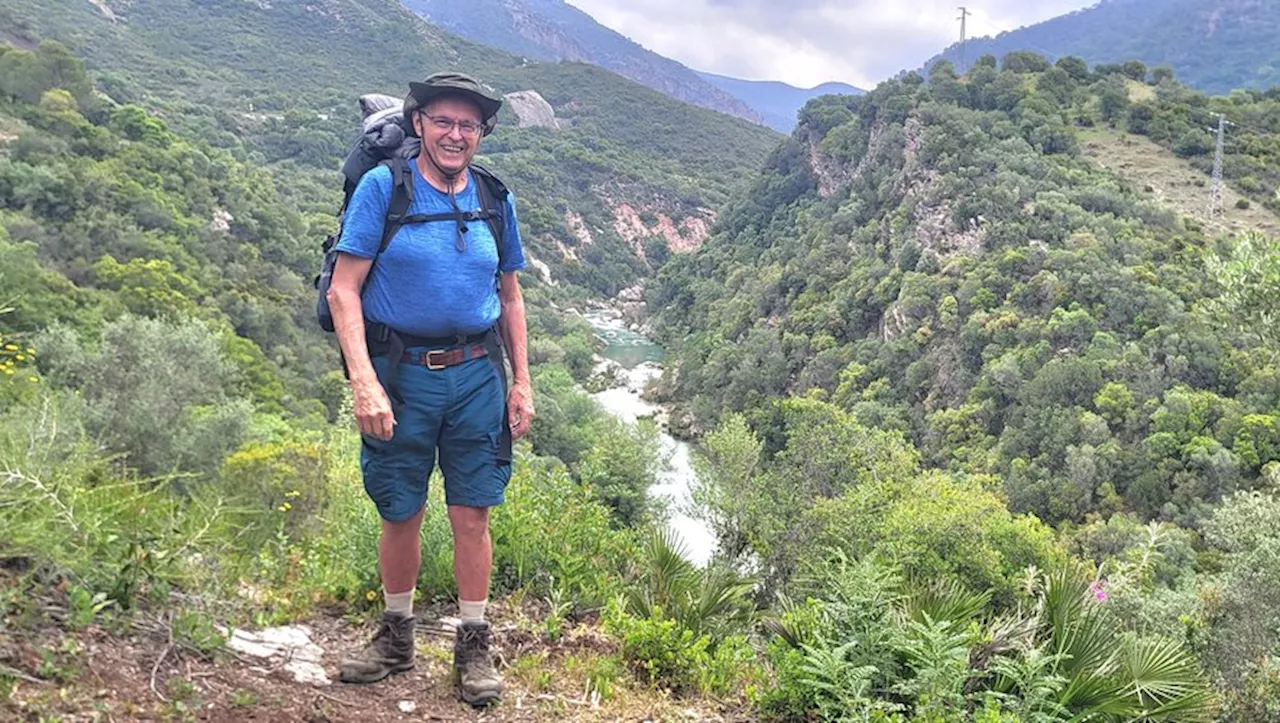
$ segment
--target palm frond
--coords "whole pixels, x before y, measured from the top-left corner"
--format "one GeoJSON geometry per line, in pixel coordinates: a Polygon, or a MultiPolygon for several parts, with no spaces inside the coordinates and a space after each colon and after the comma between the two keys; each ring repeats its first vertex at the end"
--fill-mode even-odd
{"type": "Polygon", "coordinates": [[[902,601],[900,612],[903,621],[923,622],[927,619],[934,621],[945,621],[957,626],[964,626],[970,621],[978,617],[989,601],[992,594],[991,590],[972,592],[968,590],[955,578],[946,578],[933,580],[912,590],[902,601]]]}

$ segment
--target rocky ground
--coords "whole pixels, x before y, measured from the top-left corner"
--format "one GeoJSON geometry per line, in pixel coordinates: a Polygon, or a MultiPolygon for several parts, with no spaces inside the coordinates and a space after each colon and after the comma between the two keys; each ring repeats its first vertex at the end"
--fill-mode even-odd
{"type": "MultiPolygon", "coordinates": [[[[493,614],[498,666],[506,681],[506,694],[500,704],[478,711],[459,701],[448,676],[453,639],[447,610],[425,611],[419,623],[417,668],[371,685],[349,685],[336,681],[342,651],[361,644],[373,630],[373,623],[333,614],[319,616],[287,628],[245,631],[230,636],[229,644],[203,651],[173,636],[175,610],[135,613],[128,622],[68,626],[68,611],[54,589],[43,599],[0,621],[0,721],[268,721],[286,723],[425,721],[722,721],[745,719],[712,700],[679,700],[637,683],[616,654],[616,643],[599,632],[593,619],[570,622],[557,635],[526,606],[516,609],[499,602],[493,614]]],[[[0,593],[15,593],[16,575],[0,576],[0,593]]]]}

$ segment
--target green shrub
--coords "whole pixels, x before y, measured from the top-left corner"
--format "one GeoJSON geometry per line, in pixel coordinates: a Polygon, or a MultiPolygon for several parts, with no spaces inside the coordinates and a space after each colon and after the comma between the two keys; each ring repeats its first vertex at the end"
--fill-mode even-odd
{"type": "Polygon", "coordinates": [[[636,675],[646,684],[665,688],[677,695],[707,694],[722,695],[734,690],[745,668],[755,657],[744,635],[729,637],[714,646],[708,634],[698,634],[665,615],[659,607],[652,610],[653,617],[638,618],[624,612],[619,604],[610,604],[605,613],[606,631],[620,639],[621,652],[636,675]]]}

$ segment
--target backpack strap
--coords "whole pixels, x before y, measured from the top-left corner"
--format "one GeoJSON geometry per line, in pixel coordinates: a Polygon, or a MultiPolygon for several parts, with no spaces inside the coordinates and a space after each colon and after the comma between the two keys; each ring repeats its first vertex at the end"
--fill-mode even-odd
{"type": "Polygon", "coordinates": [[[507,205],[508,191],[505,185],[494,174],[478,164],[472,163],[470,167],[478,181],[477,191],[484,219],[488,224],[496,244],[498,257],[498,275],[500,275],[502,266],[505,260],[505,237],[507,225],[507,205]]]}
{"type": "Polygon", "coordinates": [[[384,251],[400,228],[415,217],[406,215],[412,203],[414,196],[413,177],[409,170],[407,158],[395,157],[382,162],[391,168],[393,179],[392,193],[384,223],[383,232],[378,253],[384,251]]]}

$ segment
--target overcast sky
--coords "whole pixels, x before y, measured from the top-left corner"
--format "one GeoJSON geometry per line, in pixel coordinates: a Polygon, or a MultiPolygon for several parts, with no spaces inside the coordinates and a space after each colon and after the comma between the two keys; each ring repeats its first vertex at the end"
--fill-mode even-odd
{"type": "MultiPolygon", "coordinates": [[[[698,70],[757,80],[780,80],[804,88],[835,79],[867,89],[903,69],[916,67],[959,38],[958,6],[963,0],[566,0],[605,25],[649,49],[698,70]]],[[[1095,4],[1097,0],[971,0],[968,36],[993,35],[1095,4]]]]}

